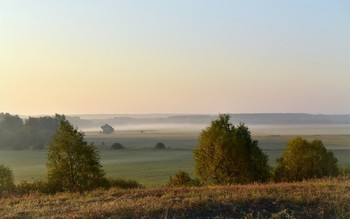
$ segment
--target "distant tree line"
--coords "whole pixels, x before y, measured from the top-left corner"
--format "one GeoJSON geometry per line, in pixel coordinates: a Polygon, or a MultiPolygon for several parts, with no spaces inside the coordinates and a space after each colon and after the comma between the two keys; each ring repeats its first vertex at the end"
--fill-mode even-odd
{"type": "Polygon", "coordinates": [[[0,113],[0,149],[13,149],[17,150],[30,149],[43,149],[48,146],[60,122],[58,121],[65,120],[65,116],[57,114],[53,117],[46,116],[40,117],[30,117],[27,119],[22,119],[17,115],[12,115],[8,113],[0,113]]]}

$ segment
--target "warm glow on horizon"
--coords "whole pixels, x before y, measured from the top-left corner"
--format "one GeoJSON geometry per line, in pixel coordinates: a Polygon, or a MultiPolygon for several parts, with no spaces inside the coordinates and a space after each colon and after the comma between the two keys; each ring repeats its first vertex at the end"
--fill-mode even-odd
{"type": "Polygon", "coordinates": [[[350,17],[349,13],[350,5],[349,1],[319,1],[315,2],[295,1],[286,2],[234,1],[205,2],[201,1],[175,1],[171,2],[141,1],[126,2],[122,1],[63,1],[54,3],[41,0],[32,2],[12,1],[3,2],[0,8],[0,112],[25,115],[32,115],[62,113],[66,114],[143,113],[199,113],[212,114],[229,112],[234,113],[302,112],[307,113],[350,114],[350,17]]]}

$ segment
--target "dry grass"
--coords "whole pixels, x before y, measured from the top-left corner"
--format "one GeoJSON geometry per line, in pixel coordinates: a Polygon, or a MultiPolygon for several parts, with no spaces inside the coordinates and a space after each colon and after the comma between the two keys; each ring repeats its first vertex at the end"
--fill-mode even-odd
{"type": "Polygon", "coordinates": [[[190,188],[161,188],[124,190],[112,189],[107,191],[97,190],[85,194],[71,193],[63,193],[51,196],[50,195],[34,194],[18,197],[0,197],[0,214],[2,218],[350,218],[350,179],[328,179],[296,183],[263,184],[245,185],[217,186],[190,188]]]}

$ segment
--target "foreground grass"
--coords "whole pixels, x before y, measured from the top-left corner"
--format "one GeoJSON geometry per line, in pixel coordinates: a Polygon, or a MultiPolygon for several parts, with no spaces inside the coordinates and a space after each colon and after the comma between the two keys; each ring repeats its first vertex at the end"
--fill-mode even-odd
{"type": "Polygon", "coordinates": [[[24,196],[0,197],[0,215],[4,218],[350,218],[350,179],[329,179],[294,183],[284,183],[261,185],[244,185],[216,186],[192,188],[160,188],[125,190],[113,189],[105,191],[97,190],[83,194],[73,193],[64,193],[53,195],[33,194],[24,196]]]}

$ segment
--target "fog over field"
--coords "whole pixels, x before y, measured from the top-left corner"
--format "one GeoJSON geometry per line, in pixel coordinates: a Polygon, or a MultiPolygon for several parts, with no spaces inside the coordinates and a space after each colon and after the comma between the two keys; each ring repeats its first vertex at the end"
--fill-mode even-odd
{"type": "MultiPolygon", "coordinates": [[[[105,124],[109,124],[118,132],[189,132],[198,132],[209,125],[211,121],[217,118],[217,115],[186,115],[152,114],[120,115],[116,114],[114,115],[85,115],[67,116],[68,120],[74,125],[84,132],[97,132],[101,130],[101,126],[105,124]]],[[[325,115],[303,114],[284,114],[231,114],[231,119],[234,124],[242,122],[248,126],[253,134],[264,135],[312,135],[333,134],[346,135],[350,133],[350,115],[325,115]]]]}

